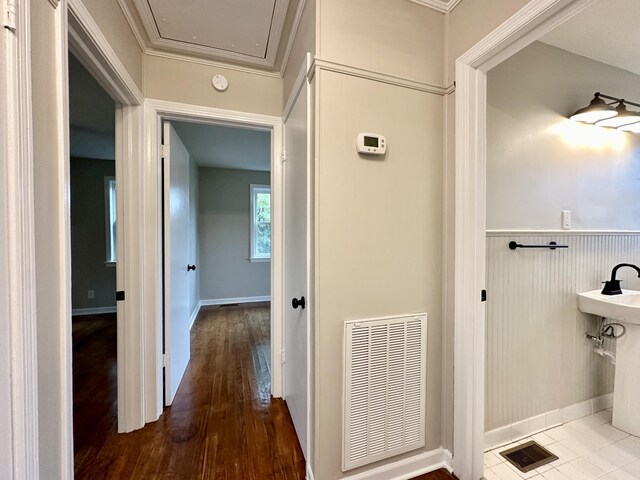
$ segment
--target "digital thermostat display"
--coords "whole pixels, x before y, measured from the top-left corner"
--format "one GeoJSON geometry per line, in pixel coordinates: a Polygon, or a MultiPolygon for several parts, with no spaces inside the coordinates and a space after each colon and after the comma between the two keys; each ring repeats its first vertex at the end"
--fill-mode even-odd
{"type": "Polygon", "coordinates": [[[386,150],[386,144],[385,137],[381,135],[377,134],[369,133],[359,133],[357,140],[357,150],[359,153],[373,155],[381,155],[385,154],[386,150]]]}

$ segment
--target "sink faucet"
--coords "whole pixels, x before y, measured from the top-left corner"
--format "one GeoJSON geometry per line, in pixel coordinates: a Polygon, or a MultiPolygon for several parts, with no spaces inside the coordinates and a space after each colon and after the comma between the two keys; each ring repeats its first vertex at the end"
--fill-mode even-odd
{"type": "Polygon", "coordinates": [[[640,279],[640,267],[632,264],[622,263],[615,266],[612,271],[611,275],[611,279],[605,282],[605,285],[601,293],[604,295],[619,295],[623,293],[620,287],[620,280],[617,280],[616,277],[617,271],[622,267],[630,267],[634,269],[638,272],[638,276],[640,279]]]}

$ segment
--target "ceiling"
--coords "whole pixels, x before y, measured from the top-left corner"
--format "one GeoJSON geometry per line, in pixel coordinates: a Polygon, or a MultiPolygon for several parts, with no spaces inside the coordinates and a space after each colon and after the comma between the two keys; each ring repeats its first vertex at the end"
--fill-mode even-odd
{"type": "Polygon", "coordinates": [[[590,4],[587,8],[540,39],[544,43],[629,71],[640,76],[640,30],[639,26],[640,16],[640,0],[599,0],[590,4]]]}
{"type": "Polygon", "coordinates": [[[127,3],[133,6],[136,15],[128,15],[130,23],[134,23],[133,28],[145,31],[147,47],[160,51],[189,54],[215,60],[246,65],[273,70],[277,70],[282,62],[282,45],[287,43],[292,31],[293,18],[298,7],[303,5],[304,1],[296,0],[182,0],[178,2],[174,0],[131,0],[120,2],[124,9],[128,9],[127,3]]]}
{"type": "Polygon", "coordinates": [[[172,124],[191,155],[199,166],[206,167],[262,171],[269,171],[271,164],[271,132],[255,130],[244,128],[186,122],[171,121],[172,124]]]}

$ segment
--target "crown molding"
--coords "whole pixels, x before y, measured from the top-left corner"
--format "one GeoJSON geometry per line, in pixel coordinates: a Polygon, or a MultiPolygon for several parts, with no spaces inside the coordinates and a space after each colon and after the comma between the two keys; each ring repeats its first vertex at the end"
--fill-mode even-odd
{"type": "Polygon", "coordinates": [[[287,66],[288,62],[301,21],[304,10],[306,4],[306,0],[299,0],[299,1],[294,19],[290,32],[288,40],[283,56],[280,69],[280,76],[283,77],[287,66]]]}
{"type": "Polygon", "coordinates": [[[411,2],[425,6],[433,9],[443,13],[448,13],[452,11],[458,4],[462,0],[410,0],[411,2]]]}
{"type": "Polygon", "coordinates": [[[212,67],[252,74],[275,78],[282,78],[282,75],[277,71],[262,70],[254,68],[241,66],[234,64],[211,60],[186,54],[167,52],[163,50],[158,50],[151,48],[147,48],[144,53],[146,56],[155,57],[197,64],[212,67]]]}
{"type": "Polygon", "coordinates": [[[137,22],[136,21],[133,13],[126,2],[126,0],[117,0],[119,5],[125,16],[135,37],[137,42],[141,49],[143,53],[147,50],[148,46],[141,31],[137,22]]]}

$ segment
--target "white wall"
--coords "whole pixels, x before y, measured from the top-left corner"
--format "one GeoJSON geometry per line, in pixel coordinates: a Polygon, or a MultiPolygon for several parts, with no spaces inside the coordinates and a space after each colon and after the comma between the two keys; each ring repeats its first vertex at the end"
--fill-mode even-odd
{"type": "Polygon", "coordinates": [[[634,200],[640,197],[640,136],[571,122],[567,117],[590,101],[596,90],[631,99],[640,99],[640,77],[630,73],[539,42],[535,42],[488,73],[487,147],[487,229],[561,229],[561,210],[571,210],[574,229],[613,229],[640,230],[640,203],[634,200]]]}
{"type": "Polygon", "coordinates": [[[249,262],[250,250],[250,184],[270,185],[270,172],[265,172],[199,167],[199,206],[198,210],[200,270],[200,299],[204,301],[231,298],[266,296],[270,295],[270,262],[249,262]]]}
{"type": "MultiPolygon", "coordinates": [[[[529,232],[516,235],[490,233],[487,239],[487,289],[485,427],[487,431],[602,395],[613,391],[614,369],[607,360],[592,353],[594,344],[585,337],[585,333],[596,334],[599,326],[598,317],[578,312],[576,293],[600,289],[602,281],[609,278],[612,267],[621,262],[635,262],[640,251],[640,235],[607,233],[587,235],[569,232],[553,235],[529,232]],[[569,249],[547,250],[510,250],[507,245],[512,239],[525,244],[542,244],[552,241],[568,245],[569,249]]],[[[640,280],[632,269],[621,269],[618,275],[626,288],[640,289],[640,280]]],[[[605,348],[615,351],[615,342],[607,340],[605,348]]]]}

